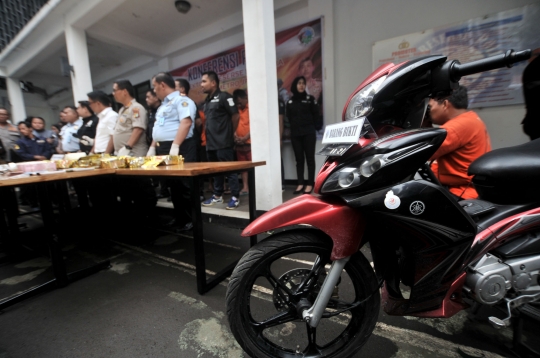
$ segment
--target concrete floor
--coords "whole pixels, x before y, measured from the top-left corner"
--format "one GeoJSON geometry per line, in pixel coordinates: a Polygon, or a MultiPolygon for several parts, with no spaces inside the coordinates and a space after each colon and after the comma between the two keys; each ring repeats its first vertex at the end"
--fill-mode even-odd
{"type": "MultiPolygon", "coordinates": [[[[112,267],[62,288],[39,295],[10,307],[0,313],[0,358],[31,357],[239,357],[245,356],[230,333],[226,316],[225,296],[227,280],[203,296],[197,293],[194,272],[193,241],[190,235],[178,235],[146,227],[114,238],[110,241],[98,240],[90,241],[72,240],[63,244],[64,256],[70,271],[107,258],[111,259],[112,267]]],[[[481,311],[474,318],[464,311],[448,320],[389,317],[381,311],[377,327],[368,342],[356,357],[507,357],[504,345],[511,342],[511,329],[496,331],[486,321],[487,312],[481,311]]],[[[33,250],[16,260],[6,261],[0,268],[0,297],[6,297],[53,278],[46,250],[41,240],[39,215],[31,215],[20,219],[29,226],[23,230],[22,242],[33,250]]],[[[227,263],[239,258],[249,248],[248,240],[239,236],[241,231],[236,224],[227,225],[226,221],[205,222],[207,270],[216,272],[227,263]]],[[[304,328],[300,323],[290,323],[274,331],[275,336],[284,341],[296,331],[304,328]]],[[[168,216],[166,201],[162,200],[160,215],[168,216]]],[[[335,320],[328,330],[340,330],[340,320],[335,320]]],[[[290,187],[283,196],[293,197],[290,187]]],[[[261,293],[260,300],[269,300],[269,296],[261,293]]],[[[220,214],[207,214],[208,221],[220,214]]],[[[232,213],[222,209],[222,216],[232,213]]],[[[363,251],[369,259],[368,248],[363,251]]],[[[529,331],[538,333],[536,327],[529,331]]]]}

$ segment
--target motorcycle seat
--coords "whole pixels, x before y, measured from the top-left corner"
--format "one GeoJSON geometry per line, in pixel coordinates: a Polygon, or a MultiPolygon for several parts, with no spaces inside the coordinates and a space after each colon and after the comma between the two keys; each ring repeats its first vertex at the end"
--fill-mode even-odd
{"type": "Polygon", "coordinates": [[[521,145],[494,150],[482,156],[472,163],[468,170],[468,175],[475,175],[472,181],[478,193],[480,198],[498,204],[522,204],[540,200],[540,190],[538,190],[538,184],[540,181],[540,139],[538,139],[521,145]]]}

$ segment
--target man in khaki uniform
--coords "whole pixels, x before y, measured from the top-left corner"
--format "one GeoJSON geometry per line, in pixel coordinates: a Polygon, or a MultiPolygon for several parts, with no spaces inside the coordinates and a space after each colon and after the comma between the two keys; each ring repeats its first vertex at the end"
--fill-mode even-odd
{"type": "Polygon", "coordinates": [[[116,101],[124,106],[118,112],[118,119],[114,129],[113,139],[114,149],[118,156],[133,156],[138,157],[145,156],[148,150],[148,145],[145,138],[145,132],[147,124],[147,112],[145,108],[134,99],[135,93],[134,88],[129,80],[118,80],[113,85],[113,94],[116,101]]]}
{"type": "MultiPolygon", "coordinates": [[[[113,85],[113,93],[115,100],[123,105],[119,112],[112,139],[114,145],[114,149],[118,156],[130,156],[139,157],[146,156],[148,149],[145,133],[147,122],[147,112],[144,107],[134,99],[135,93],[134,88],[129,80],[118,80],[113,85]]],[[[122,213],[131,220],[144,220],[148,219],[152,216],[154,208],[157,202],[156,194],[149,178],[117,178],[118,186],[118,191],[121,201],[122,213]]]]}

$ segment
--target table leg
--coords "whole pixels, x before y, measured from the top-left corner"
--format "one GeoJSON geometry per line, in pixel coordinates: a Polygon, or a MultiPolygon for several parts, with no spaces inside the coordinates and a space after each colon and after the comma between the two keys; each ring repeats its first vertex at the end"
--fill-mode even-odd
{"type": "MultiPolygon", "coordinates": [[[[248,176],[249,198],[249,219],[250,223],[254,221],[257,217],[256,212],[256,194],[255,189],[256,191],[255,184],[255,168],[248,169],[248,176]]],[[[257,242],[257,235],[251,235],[250,238],[250,246],[254,246],[257,242]]]]}
{"type": "Polygon", "coordinates": [[[53,288],[64,287],[70,283],[106,268],[110,267],[110,261],[106,260],[90,267],[70,273],[67,273],[66,267],[64,262],[60,244],[58,237],[54,234],[54,230],[56,223],[48,189],[47,183],[37,184],[38,192],[38,196],[46,235],[50,253],[53,271],[55,278],[47,283],[34,287],[8,299],[4,300],[0,303],[0,310],[1,310],[30,297],[53,288]]]}

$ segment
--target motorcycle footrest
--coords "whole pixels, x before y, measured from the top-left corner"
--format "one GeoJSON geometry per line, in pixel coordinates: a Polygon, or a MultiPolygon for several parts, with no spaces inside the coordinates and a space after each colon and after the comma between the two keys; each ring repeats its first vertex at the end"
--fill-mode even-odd
{"type": "Polygon", "coordinates": [[[540,307],[531,305],[530,304],[526,304],[519,308],[519,310],[521,313],[529,318],[534,320],[540,322],[540,307]]]}

